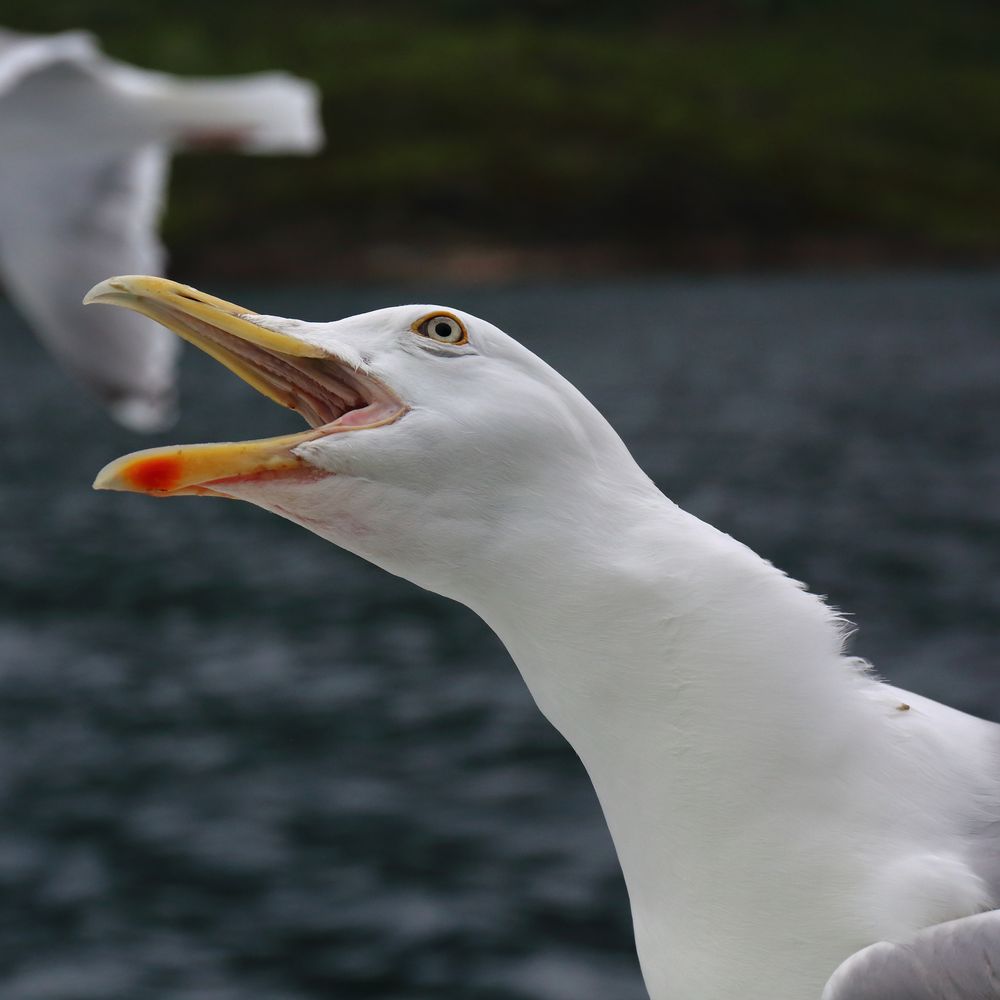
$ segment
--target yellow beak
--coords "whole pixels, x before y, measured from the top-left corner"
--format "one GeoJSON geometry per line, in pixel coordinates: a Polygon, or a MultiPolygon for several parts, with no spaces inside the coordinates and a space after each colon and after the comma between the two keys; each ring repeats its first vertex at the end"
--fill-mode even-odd
{"type": "MultiPolygon", "coordinates": [[[[84,304],[100,303],[124,307],[150,317],[212,356],[264,395],[291,409],[303,409],[303,397],[273,366],[283,363],[286,371],[306,372],[305,366],[317,366],[331,356],[320,347],[252,322],[256,314],[242,307],[205,294],[193,288],[160,277],[122,276],[105,280],[93,288],[84,299],[84,304]]],[[[242,442],[160,447],[136,452],[115,460],[102,469],[93,484],[96,489],[131,491],[160,496],[187,494],[225,495],[218,488],[220,481],[285,473],[306,466],[291,449],[324,433],[313,428],[298,434],[242,442]]]]}

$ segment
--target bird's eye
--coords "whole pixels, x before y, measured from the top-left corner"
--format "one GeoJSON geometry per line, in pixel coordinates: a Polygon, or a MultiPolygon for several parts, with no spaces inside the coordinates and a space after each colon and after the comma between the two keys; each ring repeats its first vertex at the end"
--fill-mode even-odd
{"type": "Polygon", "coordinates": [[[454,345],[461,345],[468,342],[468,337],[464,325],[455,317],[449,314],[441,313],[436,313],[419,320],[413,327],[414,332],[436,342],[454,345]]]}

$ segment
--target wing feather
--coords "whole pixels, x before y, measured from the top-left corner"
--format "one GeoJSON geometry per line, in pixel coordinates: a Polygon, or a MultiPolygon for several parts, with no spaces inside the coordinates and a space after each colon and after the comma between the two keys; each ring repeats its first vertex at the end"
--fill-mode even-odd
{"type": "Polygon", "coordinates": [[[958,919],[927,928],[900,943],[878,942],[856,953],[841,964],[827,983],[821,1000],[998,1000],[1000,996],[1000,909],[958,919]]]}

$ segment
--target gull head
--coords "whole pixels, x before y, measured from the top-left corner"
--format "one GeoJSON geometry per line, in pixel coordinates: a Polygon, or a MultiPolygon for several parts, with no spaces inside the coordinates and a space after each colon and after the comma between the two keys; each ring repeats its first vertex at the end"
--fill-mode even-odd
{"type": "Polygon", "coordinates": [[[150,317],[197,346],[273,401],[299,412],[309,426],[302,433],[236,442],[159,447],[129,454],[108,464],[98,475],[94,487],[163,496],[202,495],[242,499],[279,514],[394,573],[451,597],[466,594],[472,579],[516,536],[520,544],[531,544],[530,531],[539,532],[539,545],[555,520],[571,524],[580,498],[610,480],[619,480],[633,464],[618,436],[584,397],[544,362],[492,324],[454,308],[426,305],[391,307],[326,323],[312,323],[259,314],[164,278],[124,275],[101,282],[84,301],[122,306],[150,317]]]}

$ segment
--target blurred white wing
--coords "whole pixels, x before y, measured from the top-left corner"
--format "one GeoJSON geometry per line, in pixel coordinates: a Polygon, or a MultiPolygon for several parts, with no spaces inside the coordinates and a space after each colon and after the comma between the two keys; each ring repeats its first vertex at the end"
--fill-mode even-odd
{"type": "Polygon", "coordinates": [[[80,304],[87,289],[111,273],[162,273],[165,256],[156,231],[166,183],[169,152],[175,148],[225,147],[250,152],[314,152],[322,143],[316,87],[278,72],[218,80],[182,80],[116,63],[101,55],[90,36],[80,31],[41,38],[0,31],[0,269],[6,289],[52,354],[99,395],[119,421],[135,429],[150,430],[165,426],[173,419],[177,340],[157,325],[134,315],[94,316],[80,304]]]}
{"type": "Polygon", "coordinates": [[[11,89],[24,77],[55,62],[63,62],[81,66],[94,63],[102,57],[91,34],[84,31],[71,31],[49,36],[31,35],[0,28],[0,96],[11,89]]]}
{"type": "Polygon", "coordinates": [[[25,163],[18,175],[0,165],[0,270],[11,298],[31,323],[40,340],[63,366],[91,388],[119,422],[135,430],[155,430],[167,425],[174,419],[177,337],[138,316],[95,317],[81,306],[81,299],[93,282],[123,269],[162,273],[165,255],[155,232],[165,182],[167,161],[164,147],[151,144],[133,151],[106,156],[63,158],[34,171],[25,163]]]}
{"type": "Polygon", "coordinates": [[[863,949],[842,963],[828,982],[821,1000],[998,1000],[1000,996],[1000,911],[990,911],[932,926],[899,943],[880,942],[863,949]]]}

